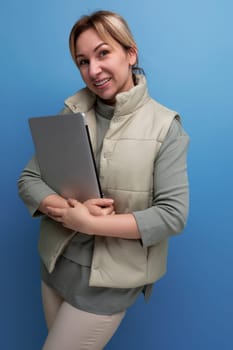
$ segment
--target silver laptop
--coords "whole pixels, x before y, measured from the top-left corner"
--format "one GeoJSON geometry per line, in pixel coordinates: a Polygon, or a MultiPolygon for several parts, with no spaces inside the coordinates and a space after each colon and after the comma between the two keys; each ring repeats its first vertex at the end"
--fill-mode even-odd
{"type": "Polygon", "coordinates": [[[68,198],[75,198],[82,202],[88,199],[102,197],[101,189],[96,166],[91,145],[89,133],[85,120],[85,116],[82,112],[77,114],[46,116],[29,118],[29,124],[38,162],[40,167],[42,179],[54,190],[63,197],[68,198]]]}

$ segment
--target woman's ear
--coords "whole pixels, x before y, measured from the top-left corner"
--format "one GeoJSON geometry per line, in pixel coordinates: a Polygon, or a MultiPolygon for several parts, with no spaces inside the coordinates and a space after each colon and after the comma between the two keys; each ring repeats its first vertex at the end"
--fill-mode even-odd
{"type": "Polygon", "coordinates": [[[131,66],[135,65],[137,61],[137,56],[138,52],[137,47],[132,47],[128,49],[128,53],[129,63],[131,66]]]}

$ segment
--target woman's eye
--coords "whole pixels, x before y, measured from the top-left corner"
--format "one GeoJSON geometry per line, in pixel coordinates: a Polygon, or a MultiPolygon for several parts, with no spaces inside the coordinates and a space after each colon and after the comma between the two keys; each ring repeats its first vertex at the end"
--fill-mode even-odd
{"type": "Polygon", "coordinates": [[[88,60],[84,59],[82,59],[78,61],[78,66],[82,66],[88,64],[88,60]]]}
{"type": "Polygon", "coordinates": [[[100,53],[100,57],[102,57],[106,56],[109,52],[108,50],[102,50],[100,53]]]}

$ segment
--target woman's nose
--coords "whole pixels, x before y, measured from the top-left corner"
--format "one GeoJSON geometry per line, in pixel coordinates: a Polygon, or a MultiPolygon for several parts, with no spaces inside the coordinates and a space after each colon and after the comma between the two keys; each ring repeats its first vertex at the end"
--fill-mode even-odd
{"type": "Polygon", "coordinates": [[[89,63],[89,74],[91,78],[95,78],[101,71],[101,68],[99,62],[95,60],[94,60],[90,62],[89,63]]]}

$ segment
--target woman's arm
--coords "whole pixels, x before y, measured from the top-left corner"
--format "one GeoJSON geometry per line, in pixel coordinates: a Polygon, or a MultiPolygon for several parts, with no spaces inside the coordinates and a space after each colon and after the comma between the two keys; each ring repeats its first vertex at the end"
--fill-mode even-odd
{"type": "Polygon", "coordinates": [[[28,209],[31,215],[34,216],[40,215],[41,213],[45,213],[43,202],[46,198],[51,199],[46,201],[46,205],[50,205],[53,206],[53,201],[50,200],[56,199],[54,204],[59,206],[57,207],[61,207],[61,202],[65,203],[63,198],[57,195],[55,191],[53,190],[42,181],[41,176],[40,169],[36,157],[33,157],[29,162],[22,172],[18,180],[18,189],[19,195],[28,209]]]}
{"type": "MultiPolygon", "coordinates": [[[[18,181],[19,194],[22,199],[32,215],[35,216],[42,214],[47,214],[47,207],[60,208],[69,208],[70,206],[65,198],[64,198],[51,189],[41,178],[39,166],[35,156],[28,164],[23,171],[18,181]]],[[[84,205],[92,215],[96,216],[103,215],[103,216],[107,215],[114,214],[114,207],[112,199],[102,198],[98,198],[85,201],[84,205]]]]}
{"type": "Polygon", "coordinates": [[[68,202],[70,206],[69,208],[57,208],[47,207],[47,215],[56,221],[62,223],[64,227],[77,231],[91,235],[107,236],[114,237],[132,239],[140,239],[140,236],[134,216],[131,214],[102,215],[96,216],[92,215],[85,205],[73,199],[69,199],[68,202]]]}

